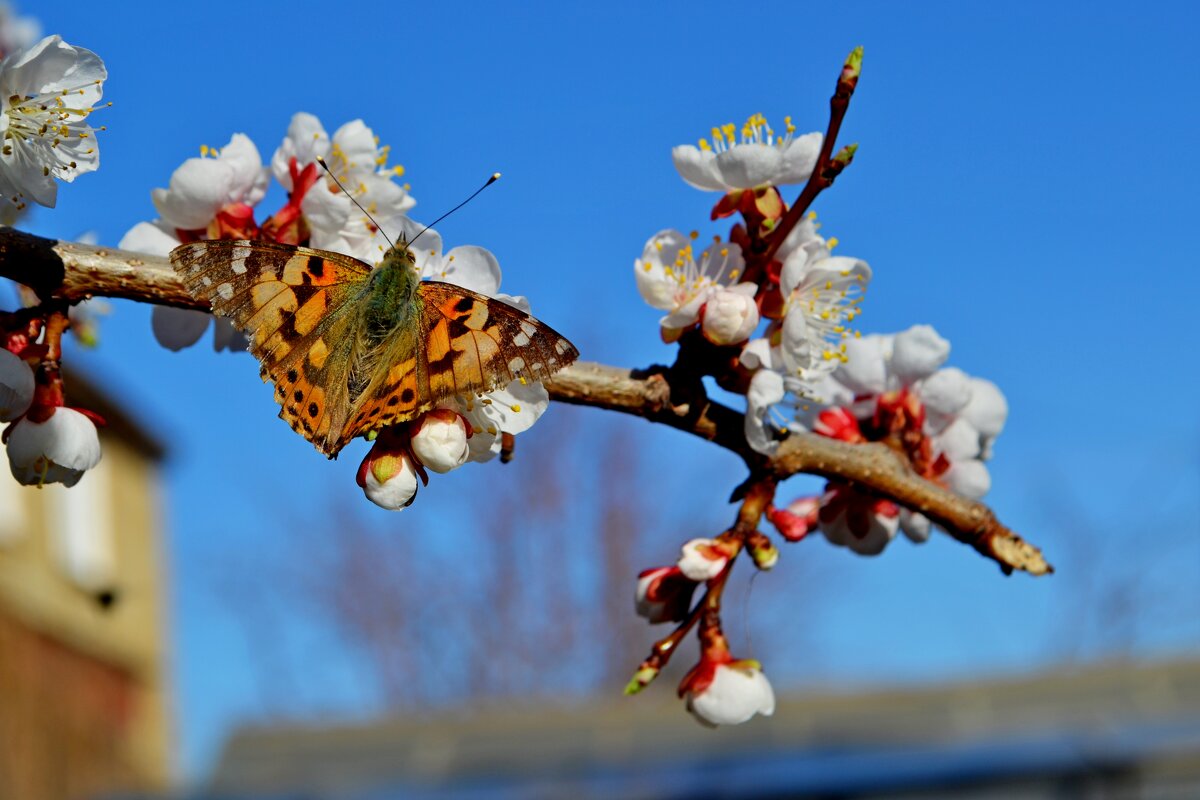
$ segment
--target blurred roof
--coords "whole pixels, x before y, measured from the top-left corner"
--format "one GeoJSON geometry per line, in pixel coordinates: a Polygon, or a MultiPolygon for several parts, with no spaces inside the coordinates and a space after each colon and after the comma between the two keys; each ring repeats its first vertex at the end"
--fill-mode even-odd
{"type": "Polygon", "coordinates": [[[713,731],[694,724],[666,691],[578,706],[493,707],[431,717],[392,719],[371,724],[246,728],[230,738],[212,781],[212,796],[224,798],[326,798],[575,796],[579,797],[856,796],[1027,776],[1119,772],[1147,764],[1187,765],[1185,783],[1200,790],[1200,660],[1151,664],[1119,663],[1049,672],[1034,676],[846,694],[803,694],[780,697],[775,718],[713,731]]]}

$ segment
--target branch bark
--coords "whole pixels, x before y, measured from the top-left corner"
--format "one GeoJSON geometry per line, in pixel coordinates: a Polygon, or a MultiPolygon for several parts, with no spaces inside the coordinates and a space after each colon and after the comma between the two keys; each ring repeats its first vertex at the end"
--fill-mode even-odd
{"type": "MultiPolygon", "coordinates": [[[[926,515],[955,538],[997,562],[1007,574],[1017,568],[1039,576],[1053,571],[1038,550],[1002,524],[986,505],[967,499],[915,474],[899,456],[881,444],[854,445],[811,434],[792,434],[770,458],[752,451],[745,442],[742,414],[701,394],[688,397],[685,403],[673,402],[667,367],[633,370],[580,361],[559,373],[546,385],[552,397],[559,401],[628,413],[702,437],[740,456],[754,475],[771,475],[778,480],[803,472],[848,482],[926,515]]],[[[0,228],[0,274],[34,289],[42,299],[55,298],[75,303],[96,295],[208,311],[209,305],[189,295],[167,259],[115,249],[51,240],[8,228],[0,228]]]]}

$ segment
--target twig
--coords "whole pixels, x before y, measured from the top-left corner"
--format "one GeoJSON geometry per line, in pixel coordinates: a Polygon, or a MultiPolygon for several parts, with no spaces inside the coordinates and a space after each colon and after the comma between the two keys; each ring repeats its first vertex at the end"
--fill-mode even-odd
{"type": "MultiPolygon", "coordinates": [[[[546,384],[554,400],[636,415],[702,437],[740,456],[754,475],[783,479],[801,471],[856,484],[861,489],[886,497],[926,515],[960,541],[999,563],[1006,572],[1018,569],[1038,575],[1053,571],[1038,550],[1000,523],[988,506],[962,497],[913,473],[900,458],[882,445],[853,445],[810,434],[792,434],[771,459],[752,451],[744,441],[744,415],[695,391],[683,402],[673,396],[667,368],[637,371],[581,361],[560,372],[546,384]]],[[[34,288],[41,297],[77,302],[92,296],[105,296],[208,311],[208,304],[189,295],[167,259],[113,249],[50,240],[8,228],[0,228],[0,275],[34,288]]]]}

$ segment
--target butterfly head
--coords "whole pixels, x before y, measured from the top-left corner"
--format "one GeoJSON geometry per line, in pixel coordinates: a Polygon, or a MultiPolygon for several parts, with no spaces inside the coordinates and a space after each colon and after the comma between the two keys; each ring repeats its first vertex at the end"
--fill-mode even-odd
{"type": "Polygon", "coordinates": [[[401,236],[384,254],[383,259],[379,265],[381,269],[387,269],[398,275],[411,276],[419,279],[419,270],[416,263],[416,258],[405,237],[401,236]]]}

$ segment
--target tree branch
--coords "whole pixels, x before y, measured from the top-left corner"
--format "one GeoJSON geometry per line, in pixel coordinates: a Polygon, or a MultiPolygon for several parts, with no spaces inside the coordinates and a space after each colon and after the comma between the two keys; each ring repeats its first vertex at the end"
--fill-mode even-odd
{"type": "MultiPolygon", "coordinates": [[[[802,471],[849,483],[922,513],[959,540],[997,562],[1006,573],[1018,568],[1036,575],[1053,572],[1038,550],[1002,524],[986,505],[965,498],[915,474],[897,454],[880,444],[850,444],[811,434],[791,434],[770,459],[751,450],[745,442],[742,413],[707,398],[702,392],[682,399],[673,396],[668,367],[637,371],[581,361],[560,372],[546,384],[554,400],[633,414],[704,438],[740,456],[754,475],[770,475],[780,480],[802,471]]],[[[96,295],[208,311],[208,303],[191,297],[166,258],[47,239],[9,228],[0,228],[0,274],[34,289],[44,299],[54,298],[77,302],[96,295]]]]}

